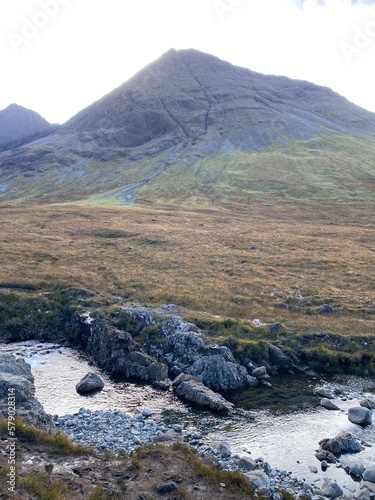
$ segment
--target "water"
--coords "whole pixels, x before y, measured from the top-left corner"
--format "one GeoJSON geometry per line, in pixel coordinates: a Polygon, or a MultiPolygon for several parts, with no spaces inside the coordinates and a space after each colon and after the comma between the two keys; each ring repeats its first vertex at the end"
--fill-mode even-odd
{"type": "MultiPolygon", "coordinates": [[[[375,384],[374,380],[349,377],[323,382],[326,389],[341,388],[347,398],[346,402],[339,398],[334,401],[343,411],[329,411],[318,406],[319,398],[313,392],[314,387],[322,384],[321,380],[297,377],[272,378],[273,388],[261,387],[233,395],[232,401],[244,410],[230,417],[215,415],[208,411],[194,409],[182,402],[171,393],[157,390],[149,386],[114,380],[94,365],[90,366],[88,358],[75,350],[51,344],[41,344],[32,341],[10,345],[0,345],[0,352],[11,352],[25,359],[31,366],[35,381],[36,396],[43,405],[46,412],[59,415],[78,412],[81,406],[91,410],[118,409],[133,415],[146,408],[153,410],[153,418],[169,423],[178,423],[202,433],[205,444],[213,445],[220,440],[230,443],[233,454],[244,455],[246,449],[253,458],[263,457],[273,467],[291,472],[299,478],[306,478],[307,482],[321,484],[324,477],[335,479],[347,491],[353,491],[359,487],[343,470],[332,464],[326,472],[321,471],[319,461],[314,457],[319,441],[324,438],[332,438],[340,432],[350,432],[375,447],[375,425],[363,428],[350,423],[347,417],[347,409],[358,405],[364,394],[371,397],[375,384]],[[89,370],[101,376],[105,384],[103,391],[91,396],[84,396],[76,394],[75,385],[89,370]],[[317,466],[318,474],[311,473],[308,466],[317,466]]],[[[344,466],[360,462],[366,466],[375,465],[375,448],[367,447],[360,454],[344,455],[339,459],[344,466]]]]}

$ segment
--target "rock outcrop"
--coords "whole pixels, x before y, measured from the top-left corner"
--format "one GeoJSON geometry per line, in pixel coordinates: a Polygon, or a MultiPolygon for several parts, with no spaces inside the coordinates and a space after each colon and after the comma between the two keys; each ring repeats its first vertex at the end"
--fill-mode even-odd
{"type": "Polygon", "coordinates": [[[291,370],[292,366],[292,361],[289,356],[284,353],[280,348],[272,344],[269,346],[268,351],[269,359],[270,363],[276,367],[278,371],[287,372],[291,370]]]}
{"type": "Polygon", "coordinates": [[[191,375],[181,374],[173,381],[173,385],[178,396],[183,398],[188,401],[202,407],[207,407],[214,411],[227,412],[233,409],[234,405],[223,398],[221,395],[214,392],[205,386],[198,378],[191,375]]]}
{"type": "Polygon", "coordinates": [[[335,438],[329,439],[327,438],[320,441],[319,445],[322,450],[326,450],[338,456],[343,453],[357,453],[363,450],[364,448],[361,444],[352,434],[348,433],[339,433],[335,438]]]}
{"type": "Polygon", "coordinates": [[[185,321],[180,316],[172,315],[168,317],[158,315],[154,310],[145,308],[128,308],[123,311],[136,325],[136,333],[144,332],[145,348],[148,354],[153,356],[163,363],[167,364],[172,378],[184,373],[196,376],[204,385],[217,392],[227,392],[257,385],[257,379],[249,375],[245,367],[237,363],[228,347],[209,344],[205,344],[202,338],[202,334],[196,325],[185,321]],[[152,335],[148,335],[147,328],[152,326],[152,335]]]}
{"type": "Polygon", "coordinates": [[[129,379],[133,379],[152,383],[167,379],[168,375],[167,365],[156,361],[148,355],[143,353],[140,347],[133,339],[129,333],[116,329],[105,320],[92,318],[89,314],[81,314],[77,313],[73,318],[74,342],[75,346],[90,354],[100,367],[114,374],[122,376],[129,379]]]}
{"type": "Polygon", "coordinates": [[[21,417],[27,424],[40,428],[49,432],[55,432],[55,425],[51,416],[44,411],[43,407],[35,397],[34,379],[32,374],[30,365],[21,359],[16,359],[13,355],[5,354],[0,354],[0,418],[8,418],[9,413],[8,404],[8,395],[15,395],[15,412],[17,417],[21,417]]]}

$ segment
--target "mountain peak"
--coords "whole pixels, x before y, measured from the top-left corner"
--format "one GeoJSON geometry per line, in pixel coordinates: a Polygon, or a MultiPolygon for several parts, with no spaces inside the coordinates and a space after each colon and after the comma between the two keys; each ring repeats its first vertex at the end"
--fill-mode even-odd
{"type": "Polygon", "coordinates": [[[0,150],[9,149],[20,145],[30,140],[39,134],[48,130],[52,127],[50,123],[42,117],[36,112],[14,103],[12,103],[0,112],[0,150]]]}

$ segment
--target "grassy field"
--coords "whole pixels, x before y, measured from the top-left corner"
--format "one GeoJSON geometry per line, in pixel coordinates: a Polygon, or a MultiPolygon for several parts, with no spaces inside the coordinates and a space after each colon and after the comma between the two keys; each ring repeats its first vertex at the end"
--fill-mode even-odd
{"type": "Polygon", "coordinates": [[[81,290],[91,297],[88,304],[107,309],[120,302],[137,302],[149,305],[173,303],[184,308],[184,315],[207,327],[207,335],[251,343],[254,339],[273,338],[264,327],[257,328],[251,321],[258,319],[263,323],[281,322],[292,347],[297,348],[307,337],[323,331],[329,333],[339,345],[343,338],[351,340],[342,349],[353,357],[358,346],[353,341],[373,343],[375,322],[375,292],[373,278],[375,258],[373,206],[361,204],[286,201],[282,203],[251,204],[243,212],[220,209],[194,210],[190,208],[163,207],[111,208],[70,205],[11,207],[1,207],[0,267],[0,288],[4,292],[11,290],[30,295],[66,289],[81,290]],[[335,312],[327,316],[319,314],[321,304],[330,304],[335,312]],[[299,339],[295,346],[292,339],[299,339]]]}

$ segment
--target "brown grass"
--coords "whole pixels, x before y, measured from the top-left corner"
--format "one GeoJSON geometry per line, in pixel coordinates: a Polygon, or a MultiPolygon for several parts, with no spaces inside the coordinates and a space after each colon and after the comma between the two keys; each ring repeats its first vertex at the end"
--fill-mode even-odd
{"type": "Polygon", "coordinates": [[[37,287],[41,292],[63,286],[84,289],[94,294],[97,303],[110,304],[112,296],[120,296],[127,300],[151,304],[174,303],[190,310],[228,317],[259,318],[265,322],[280,321],[291,329],[309,331],[332,330],[336,332],[366,334],[373,330],[375,301],[372,271],[375,267],[374,228],[370,207],[350,205],[286,204],[275,206],[255,205],[242,214],[224,210],[194,211],[181,209],[107,208],[80,206],[44,206],[21,208],[1,208],[0,267],[0,288],[37,287]],[[333,316],[323,317],[317,313],[322,303],[330,303],[336,311],[333,316]]]}

